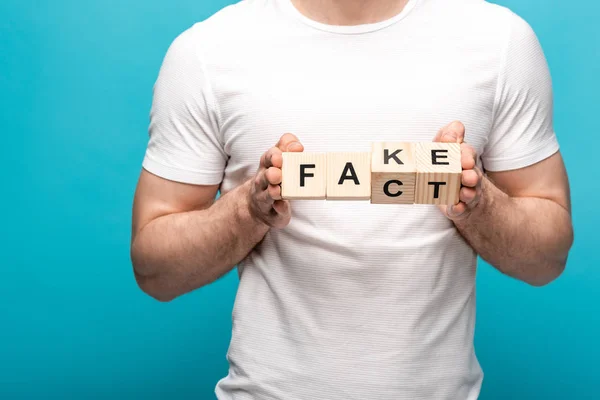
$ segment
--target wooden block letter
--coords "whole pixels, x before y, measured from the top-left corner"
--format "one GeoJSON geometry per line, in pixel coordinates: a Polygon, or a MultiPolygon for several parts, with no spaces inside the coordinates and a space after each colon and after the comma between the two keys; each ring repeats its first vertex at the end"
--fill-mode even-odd
{"type": "Polygon", "coordinates": [[[456,143],[421,142],[417,144],[416,149],[417,174],[415,204],[432,204],[449,205],[458,203],[461,184],[462,167],[461,166],[461,151],[460,144],[456,143]]]}
{"type": "Polygon", "coordinates": [[[370,172],[371,164],[371,153],[367,152],[341,152],[337,153],[327,153],[327,200],[369,200],[371,196],[371,176],[370,172]]]}
{"type": "Polygon", "coordinates": [[[414,156],[415,146],[413,143],[405,142],[380,142],[372,144],[372,160],[371,175],[372,189],[371,204],[413,204],[415,197],[416,171],[415,154],[414,156]]]}
{"type": "Polygon", "coordinates": [[[326,178],[327,158],[325,153],[285,152],[281,154],[283,158],[282,171],[282,181],[281,186],[282,198],[290,200],[305,199],[326,199],[326,178]]]}

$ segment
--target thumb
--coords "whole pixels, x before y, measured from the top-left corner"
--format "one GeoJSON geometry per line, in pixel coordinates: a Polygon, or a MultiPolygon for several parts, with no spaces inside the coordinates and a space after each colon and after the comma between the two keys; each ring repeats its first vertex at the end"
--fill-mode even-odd
{"type": "Polygon", "coordinates": [[[282,152],[286,152],[290,151],[295,152],[301,152],[304,150],[303,146],[296,135],[289,133],[285,133],[287,134],[282,135],[276,145],[282,152]]]}
{"type": "Polygon", "coordinates": [[[434,139],[434,142],[455,143],[463,143],[465,135],[465,128],[463,124],[459,121],[455,121],[440,129],[434,139]]]}

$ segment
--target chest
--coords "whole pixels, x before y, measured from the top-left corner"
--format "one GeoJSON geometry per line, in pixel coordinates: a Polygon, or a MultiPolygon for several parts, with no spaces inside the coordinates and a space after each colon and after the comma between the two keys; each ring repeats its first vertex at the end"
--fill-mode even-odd
{"type": "Polygon", "coordinates": [[[276,143],[281,135],[288,132],[293,133],[303,142],[306,152],[353,151],[369,151],[373,141],[431,141],[441,127],[455,120],[461,121],[466,126],[466,140],[479,151],[485,146],[491,124],[494,97],[495,77],[491,68],[484,68],[487,60],[474,55],[467,58],[455,57],[453,50],[439,45],[432,49],[413,48],[408,44],[394,46],[389,49],[358,46],[343,51],[332,45],[321,44],[312,48],[289,49],[279,48],[279,57],[256,54],[252,57],[241,55],[238,62],[221,71],[219,85],[222,125],[222,138],[226,151],[230,158],[226,175],[237,181],[245,178],[254,172],[261,154],[276,143]]]}

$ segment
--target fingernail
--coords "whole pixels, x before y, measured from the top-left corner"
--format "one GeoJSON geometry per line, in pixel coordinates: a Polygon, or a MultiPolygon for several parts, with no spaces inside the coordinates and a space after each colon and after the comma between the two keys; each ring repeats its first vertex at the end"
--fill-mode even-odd
{"type": "Polygon", "coordinates": [[[466,210],[462,212],[456,212],[455,207],[455,205],[450,205],[447,210],[448,210],[448,216],[451,218],[457,218],[462,216],[466,211],[466,210]]]}
{"type": "Polygon", "coordinates": [[[301,149],[301,147],[300,143],[296,142],[293,142],[288,145],[287,149],[293,151],[293,150],[297,150],[301,149]]]}
{"type": "Polygon", "coordinates": [[[453,132],[447,132],[443,134],[442,139],[445,139],[445,141],[453,141],[451,142],[457,141],[457,135],[453,132]]]}

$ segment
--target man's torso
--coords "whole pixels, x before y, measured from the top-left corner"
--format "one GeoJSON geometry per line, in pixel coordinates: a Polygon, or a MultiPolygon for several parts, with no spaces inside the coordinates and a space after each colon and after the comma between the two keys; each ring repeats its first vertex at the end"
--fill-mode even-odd
{"type": "MultiPolygon", "coordinates": [[[[475,399],[483,377],[473,349],[476,254],[435,206],[420,205],[396,206],[344,201],[296,201],[292,203],[292,221],[286,229],[269,231],[263,242],[239,265],[240,283],[234,309],[229,375],[219,382],[215,391],[220,399],[475,399]]],[[[423,0],[411,3],[402,15],[389,23],[330,31],[320,24],[311,24],[293,11],[288,0],[248,0],[226,9],[195,27],[219,110],[220,139],[229,159],[221,188],[225,194],[254,174],[259,158],[285,132],[295,133],[308,152],[370,151],[371,141],[431,141],[439,128],[457,119],[466,125],[466,140],[480,153],[484,151],[491,126],[501,52],[506,38],[509,12],[481,1],[423,0]]]]}

